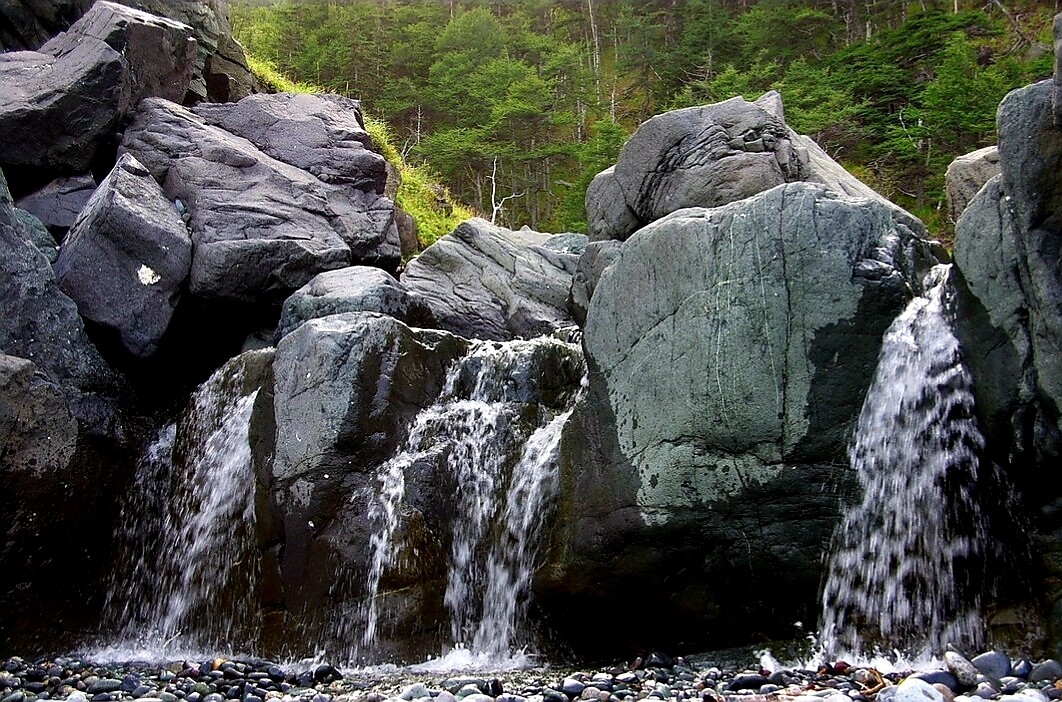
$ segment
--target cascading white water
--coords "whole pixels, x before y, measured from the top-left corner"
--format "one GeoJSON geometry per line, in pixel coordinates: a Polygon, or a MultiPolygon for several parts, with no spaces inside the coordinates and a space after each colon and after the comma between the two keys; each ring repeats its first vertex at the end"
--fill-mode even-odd
{"type": "Polygon", "coordinates": [[[117,571],[108,593],[105,616],[110,630],[119,632],[116,641],[107,642],[110,648],[161,658],[169,652],[202,649],[225,649],[242,644],[240,637],[253,623],[257,560],[254,538],[253,478],[247,434],[256,391],[244,396],[237,391],[243,380],[242,364],[224,366],[196,390],[180,421],[163,428],[140,460],[134,486],[123,506],[120,533],[122,552],[119,562],[133,564],[130,571],[117,571]]]}
{"type": "Polygon", "coordinates": [[[849,508],[836,532],[824,591],[820,641],[827,657],[860,657],[878,650],[913,655],[942,652],[947,644],[974,647],[982,636],[979,613],[980,592],[965,586],[985,549],[984,521],[971,490],[978,480],[979,456],[984,444],[975,419],[971,377],[962,362],[960,345],[950,326],[950,266],[936,266],[926,280],[927,295],[914,299],[886,332],[875,375],[864,402],[849,457],[863,492],[862,502],[849,508]]]}
{"type": "Polygon", "coordinates": [[[431,453],[442,457],[458,488],[456,503],[457,518],[453,520],[444,604],[449,609],[452,644],[471,648],[475,655],[499,659],[511,654],[517,632],[517,624],[530,579],[544,510],[556,491],[556,456],[561,430],[571,410],[554,416],[540,409],[536,411],[538,426],[529,426],[521,412],[513,374],[528,366],[530,356],[543,344],[561,345],[568,354],[574,347],[550,338],[527,341],[474,343],[471,352],[452,366],[438,401],[418,415],[403,448],[377,472],[377,498],[368,511],[376,530],[370,540],[371,559],[362,614],[363,622],[362,646],[371,646],[377,634],[379,614],[377,600],[381,577],[396,561],[401,545],[393,539],[401,523],[406,470],[431,453]]]}

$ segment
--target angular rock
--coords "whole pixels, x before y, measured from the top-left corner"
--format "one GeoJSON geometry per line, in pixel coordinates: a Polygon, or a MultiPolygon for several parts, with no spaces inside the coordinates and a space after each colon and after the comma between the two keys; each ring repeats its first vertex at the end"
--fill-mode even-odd
{"type": "Polygon", "coordinates": [[[253,79],[248,68],[243,49],[232,37],[227,0],[122,0],[124,4],[158,15],[174,19],[194,28],[197,45],[197,53],[192,80],[187,96],[181,99],[188,104],[204,101],[233,102],[240,100],[253,92],[253,79]]]}
{"type": "Polygon", "coordinates": [[[426,327],[434,326],[434,319],[429,308],[419,297],[409,294],[401,284],[386,272],[377,268],[356,266],[321,273],[285,300],[277,330],[277,339],[282,338],[307,320],[348,312],[375,312],[391,316],[411,326],[426,327]]]}
{"type": "Polygon", "coordinates": [[[207,298],[255,301],[264,298],[282,299],[320,272],[343,267],[350,264],[350,248],[346,242],[359,236],[353,224],[365,215],[338,186],[329,185],[299,169],[266,156],[246,140],[206,124],[202,118],[172,102],[151,98],[141,101],[132,124],[126,130],[122,147],[150,170],[170,200],[180,200],[194,245],[189,287],[193,294],[207,298]]]}
{"type": "MultiPolygon", "coordinates": [[[[601,276],[588,310],[583,339],[590,371],[588,396],[566,427],[560,466],[569,490],[561,500],[549,563],[539,571],[535,599],[546,612],[563,612],[564,638],[578,651],[605,653],[593,647],[621,632],[602,630],[599,623],[632,591],[661,604],[646,638],[666,629],[688,644],[703,631],[778,625],[756,602],[767,602],[801,616],[817,616],[822,543],[831,536],[837,516],[836,505],[821,501],[821,490],[849,490],[851,477],[828,467],[846,463],[846,444],[878,357],[882,334],[906,303],[908,287],[920,287],[920,272],[930,261],[927,248],[888,206],[872,200],[838,195],[818,184],[796,182],[717,209],[683,209],[640,230],[624,244],[622,254],[601,276]],[[594,621],[593,637],[581,636],[594,621]]],[[[625,621],[622,636],[636,638],[635,622],[625,621]]]]}
{"type": "Polygon", "coordinates": [[[82,172],[89,169],[98,151],[114,145],[117,125],[130,106],[131,87],[126,63],[119,53],[102,41],[86,37],[57,56],[36,52],[15,52],[0,55],[0,84],[4,84],[6,98],[0,105],[0,163],[6,169],[11,166],[27,166],[59,172],[82,172]]]}
{"type": "Polygon", "coordinates": [[[990,449],[1002,464],[1010,463],[1009,456],[1056,456],[1062,447],[1062,427],[1057,408],[1062,407],[1062,313],[1062,276],[1055,253],[1062,242],[1062,180],[1057,175],[1062,167],[1062,133],[1055,128],[1051,108],[1052,82],[1044,81],[1010,93],[1000,105],[998,117],[1001,175],[986,184],[956,224],[955,259],[971,294],[961,300],[964,322],[959,332],[973,376],[979,416],[983,416],[990,449]]]}
{"type": "Polygon", "coordinates": [[[276,378],[274,408],[277,431],[277,446],[272,472],[276,481],[288,481],[310,472],[331,469],[348,471],[377,464],[393,452],[400,440],[405,419],[429,404],[438,393],[448,364],[465,349],[465,342],[441,331],[412,330],[391,317],[367,312],[339,314],[312,320],[298,327],[279,342],[274,367],[276,378]]]}
{"type": "Polygon", "coordinates": [[[3,10],[6,21],[0,25],[0,51],[8,52],[12,51],[35,50],[50,38],[65,30],[79,18],[92,4],[93,0],[50,0],[43,2],[6,2],[3,10]]]}
{"type": "Polygon", "coordinates": [[[128,104],[133,107],[144,97],[154,96],[176,101],[183,99],[191,79],[196,49],[192,28],[185,24],[106,0],[97,0],[86,13],[65,32],[46,42],[38,51],[56,56],[69,52],[78,44],[89,38],[101,40],[121,55],[129,72],[130,95],[128,104]]]}
{"type": "Polygon", "coordinates": [[[51,266],[45,256],[23,238],[15,227],[15,217],[6,183],[0,178],[0,309],[0,351],[31,360],[48,380],[62,387],[85,392],[108,391],[113,385],[115,377],[85,333],[83,324],[74,302],[59,290],[51,266]]]}
{"type": "Polygon", "coordinates": [[[408,290],[421,296],[432,310],[440,327],[465,337],[498,340],[541,335],[572,321],[567,311],[567,296],[578,261],[577,255],[557,252],[545,247],[549,237],[535,232],[511,232],[478,218],[465,221],[452,232],[438,240],[407,265],[400,279],[408,290]]]}
{"type": "Polygon", "coordinates": [[[187,230],[177,211],[147,170],[132,155],[124,154],[96,191],[71,229],[55,265],[56,278],[61,289],[74,300],[83,317],[117,332],[125,348],[136,357],[151,356],[168,326],[191,266],[192,246],[187,230]]]}
{"type": "Polygon", "coordinates": [[[314,95],[294,93],[254,95],[233,104],[197,106],[194,111],[210,124],[247,139],[268,156],[301,169],[327,183],[348,189],[347,197],[356,204],[361,216],[348,223],[346,241],[356,262],[374,265],[392,270],[397,266],[401,255],[398,231],[394,218],[394,203],[382,195],[386,178],[385,159],[371,148],[371,140],[363,125],[359,102],[335,95],[314,95]]]}
{"type": "Polygon", "coordinates": [[[64,177],[55,180],[36,191],[19,199],[15,204],[39,218],[50,231],[61,238],[71,226],[95,190],[96,184],[91,175],[86,173],[78,176],[64,177]]]}
{"type": "Polygon", "coordinates": [[[956,222],[977,193],[988,181],[1000,173],[999,151],[997,146],[990,146],[958,157],[948,166],[945,177],[945,187],[951,221],[956,222]]]}

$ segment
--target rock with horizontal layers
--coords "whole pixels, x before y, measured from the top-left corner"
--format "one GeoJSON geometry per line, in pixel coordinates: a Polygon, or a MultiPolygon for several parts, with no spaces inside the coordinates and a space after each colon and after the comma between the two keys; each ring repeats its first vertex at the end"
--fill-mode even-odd
{"type": "Polygon", "coordinates": [[[283,299],[321,272],[351,265],[351,242],[362,241],[363,233],[358,225],[368,216],[347,188],[326,183],[307,172],[266,155],[247,140],[208,124],[202,117],[171,102],[152,98],[142,101],[123,139],[122,150],[133,155],[150,170],[170,201],[179,201],[195,245],[188,289],[203,298],[251,301],[283,299]]]}
{"type": "Polygon", "coordinates": [[[584,332],[589,378],[588,396],[567,425],[561,451],[562,490],[550,554],[536,581],[536,600],[554,623],[563,623],[562,638],[583,655],[618,655],[606,642],[622,640],[682,641],[694,645],[731,645],[751,628],[782,637],[792,618],[816,618],[823,552],[839,515],[836,495],[850,489],[855,478],[835,466],[846,464],[847,443],[877,361],[882,335],[931,261],[927,247],[889,207],[874,200],[839,195],[818,184],[794,182],[716,209],[682,209],[640,230],[624,243],[618,258],[602,273],[589,306],[584,332]],[[632,594],[659,603],[653,620],[642,625],[628,620],[604,631],[599,624],[632,594]],[[786,611],[784,624],[773,614],[786,611]]]}
{"type": "Polygon", "coordinates": [[[739,96],[716,104],[681,109],[657,115],[641,125],[624,145],[616,164],[595,177],[585,194],[590,239],[627,239],[633,232],[655,220],[685,207],[715,207],[749,197],[781,184],[802,181],[821,183],[840,194],[871,198],[892,209],[896,217],[915,232],[924,233],[922,223],[851,176],[808,137],[797,134],[785,124],[781,96],[773,90],[752,103],[739,96]]]}
{"type": "Polygon", "coordinates": [[[60,289],[74,300],[82,317],[116,332],[125,348],[136,357],[151,356],[168,326],[191,266],[192,244],[185,226],[172,202],[168,200],[147,169],[129,154],[124,154],[96,191],[69,232],[54,268],[60,289]]]}
{"type": "Polygon", "coordinates": [[[355,261],[392,270],[396,268],[401,256],[398,230],[394,218],[394,203],[383,195],[386,176],[385,159],[372,148],[371,138],[364,129],[359,102],[341,96],[282,93],[270,95],[253,95],[233,104],[196,106],[195,110],[207,123],[247,139],[268,156],[297,167],[325,182],[348,190],[347,196],[362,214],[348,229],[346,240],[355,261]]]}
{"type": "Polygon", "coordinates": [[[999,151],[997,146],[990,146],[958,157],[948,166],[945,177],[945,188],[951,220],[956,222],[977,193],[988,181],[1000,173],[999,151]]]}
{"type": "Polygon", "coordinates": [[[465,337],[498,340],[535,337],[572,322],[567,307],[567,297],[578,262],[578,255],[556,251],[548,247],[550,236],[530,231],[513,232],[478,218],[464,221],[451,233],[441,238],[408,263],[400,279],[408,290],[421,296],[431,309],[440,327],[465,337]]]}
{"type": "Polygon", "coordinates": [[[389,274],[379,268],[355,266],[321,273],[285,300],[277,330],[277,340],[281,339],[307,320],[348,312],[375,312],[391,316],[411,326],[422,327],[434,327],[434,319],[429,308],[418,296],[409,294],[402,285],[389,274]]]}

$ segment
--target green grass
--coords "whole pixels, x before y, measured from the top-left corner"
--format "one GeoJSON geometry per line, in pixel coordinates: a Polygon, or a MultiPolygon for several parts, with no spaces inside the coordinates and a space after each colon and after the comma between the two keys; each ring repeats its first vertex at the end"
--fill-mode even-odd
{"type": "MultiPolygon", "coordinates": [[[[364,124],[376,148],[398,171],[401,177],[401,182],[396,195],[396,205],[412,216],[416,224],[418,243],[422,250],[455,228],[463,221],[477,215],[469,208],[456,201],[427,166],[407,163],[394,145],[390,127],[383,121],[372,117],[363,111],[364,124]]],[[[312,84],[293,81],[279,71],[272,62],[247,55],[248,67],[266,92],[324,93],[328,91],[312,84]]]]}

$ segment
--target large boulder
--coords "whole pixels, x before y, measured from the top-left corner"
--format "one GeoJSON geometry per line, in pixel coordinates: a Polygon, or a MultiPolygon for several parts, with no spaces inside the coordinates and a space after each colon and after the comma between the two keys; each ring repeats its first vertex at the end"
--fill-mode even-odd
{"type": "Polygon", "coordinates": [[[21,235],[15,225],[15,214],[6,184],[0,178],[0,302],[4,311],[0,318],[0,352],[32,360],[42,375],[56,385],[69,389],[72,397],[84,393],[109,393],[115,382],[114,375],[85,333],[84,326],[74,302],[60,291],[48,259],[21,235]]]}
{"type": "MultiPolygon", "coordinates": [[[[449,365],[467,350],[467,342],[444,332],[411,329],[391,317],[372,313],[345,313],[307,321],[278,342],[274,364],[275,382],[271,406],[258,407],[252,431],[263,431],[274,440],[257,458],[259,477],[267,482],[272,507],[267,513],[268,527],[259,531],[263,545],[281,544],[273,571],[264,574],[291,618],[284,626],[283,639],[348,646],[357,638],[352,632],[345,641],[327,626],[330,620],[354,627],[355,612],[344,610],[364,596],[365,570],[371,561],[370,541],[374,527],[368,511],[376,490],[373,470],[398,450],[415,415],[433,402],[443,388],[449,365]]],[[[442,552],[436,538],[424,535],[421,575],[405,582],[411,589],[396,615],[432,630],[432,647],[439,623],[445,620],[441,600],[445,577],[442,552]]],[[[425,489],[424,498],[436,501],[457,489],[451,484],[441,485],[438,471],[425,471],[433,486],[425,489]]],[[[434,519],[442,519],[446,510],[423,508],[434,519]]],[[[431,649],[421,639],[418,650],[423,654],[431,649]]]]}
{"type": "Polygon", "coordinates": [[[945,187],[950,217],[953,222],[957,222],[960,216],[982,187],[991,179],[999,174],[1001,169],[998,146],[989,146],[958,157],[949,164],[945,176],[945,187]]]}
{"type": "Polygon", "coordinates": [[[625,240],[642,226],[685,207],[716,207],[751,196],[781,184],[802,181],[821,183],[840,194],[872,198],[892,208],[899,220],[918,233],[924,231],[920,222],[851,176],[808,137],[797,134],[785,124],[781,97],[773,90],[752,103],[739,96],[713,105],[686,108],[658,115],[643,123],[623,146],[616,164],[597,176],[587,189],[586,206],[590,238],[625,240]]]}
{"type": "Polygon", "coordinates": [[[265,299],[281,300],[320,272],[351,265],[351,246],[359,246],[366,236],[361,227],[367,216],[347,187],[329,184],[301,169],[268,156],[245,139],[206,123],[202,117],[174,103],[158,99],[142,100],[131,125],[126,130],[122,148],[148,168],[169,199],[183,209],[195,245],[188,289],[203,298],[254,301],[265,299]]]}
{"type": "Polygon", "coordinates": [[[411,326],[424,327],[434,327],[434,319],[429,308],[418,296],[410,294],[399,282],[386,272],[378,268],[357,266],[320,273],[285,300],[276,334],[279,340],[308,320],[348,312],[375,312],[391,316],[411,326]]]}
{"type": "Polygon", "coordinates": [[[101,589],[121,486],[129,475],[129,450],[124,423],[115,406],[116,378],[87,336],[75,304],[58,289],[49,260],[27,238],[4,181],[0,178],[0,339],[0,461],[0,515],[0,559],[5,577],[0,579],[0,607],[5,613],[5,625],[0,628],[0,645],[15,650],[54,650],[70,644],[70,632],[86,629],[96,624],[104,593],[101,589]],[[46,609],[52,615],[42,619],[40,613],[46,609]]]}
{"type": "MultiPolygon", "coordinates": [[[[998,117],[1000,176],[990,180],[969,205],[956,224],[955,260],[969,291],[963,306],[964,322],[960,331],[975,384],[978,411],[986,430],[995,460],[1031,477],[1033,467],[1055,459],[1062,448],[1062,317],[1062,272],[1058,267],[1058,251],[1062,243],[1062,179],[1057,175],[1062,164],[1062,132],[1055,126],[1051,106],[1052,82],[1044,81],[1010,93],[999,106],[998,117]]],[[[1054,492],[1037,488],[1038,500],[1054,492]]]]}
{"type": "Polygon", "coordinates": [[[919,270],[929,262],[927,247],[889,207],[873,199],[841,196],[818,184],[796,182],[716,209],[682,209],[636,232],[599,279],[587,312],[584,339],[589,375],[588,395],[566,428],[562,456],[563,486],[550,557],[537,582],[538,602],[579,653],[617,656],[619,640],[648,645],[722,646],[743,642],[751,630],[776,639],[791,635],[792,621],[816,619],[824,553],[838,516],[838,494],[852,487],[853,477],[836,466],[846,464],[846,445],[876,364],[882,335],[920,280],[919,270]],[[618,620],[608,615],[633,595],[655,607],[652,620],[618,620]]]}
{"type": "Polygon", "coordinates": [[[158,15],[176,20],[193,27],[197,46],[194,71],[187,95],[182,98],[187,105],[202,101],[225,102],[236,102],[254,92],[254,80],[249,70],[243,48],[233,39],[229,17],[228,0],[121,0],[125,4],[158,15]]]}
{"type": "Polygon", "coordinates": [[[40,52],[58,57],[72,50],[74,46],[90,38],[102,41],[121,55],[129,73],[128,82],[130,91],[129,106],[135,106],[143,97],[154,96],[172,100],[182,100],[191,79],[196,48],[192,28],[185,24],[106,0],[97,0],[86,14],[64,32],[51,39],[40,47],[40,52]]]}
{"type": "Polygon", "coordinates": [[[349,229],[357,237],[346,237],[355,261],[394,270],[401,257],[398,229],[395,223],[393,201],[383,196],[386,177],[385,159],[373,149],[371,139],[364,129],[359,102],[341,96],[283,93],[270,95],[254,95],[233,104],[200,105],[194,109],[206,122],[248,140],[270,157],[299,168],[327,183],[347,189],[347,197],[356,204],[359,216],[349,229]]]}
{"type": "Polygon", "coordinates": [[[557,251],[549,246],[550,236],[529,231],[512,232],[478,218],[464,221],[451,233],[441,238],[408,263],[400,279],[408,290],[421,296],[431,309],[440,327],[466,337],[499,340],[540,335],[572,322],[567,307],[567,297],[578,262],[578,254],[557,251]]]}
{"type": "Polygon", "coordinates": [[[129,154],[124,154],[90,199],[65,240],[54,268],[60,289],[74,300],[82,317],[117,332],[125,348],[136,357],[151,356],[168,326],[191,265],[192,245],[186,228],[177,211],[147,170],[129,154]]]}
{"type": "Polygon", "coordinates": [[[6,98],[0,105],[0,163],[7,172],[13,167],[33,167],[55,172],[83,172],[91,167],[98,151],[113,144],[118,122],[129,106],[130,88],[126,66],[120,54],[99,39],[86,38],[59,56],[36,52],[17,52],[0,55],[0,81],[5,87],[6,98]]]}

